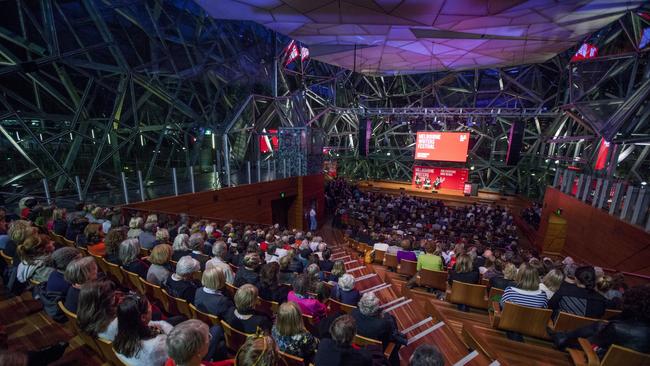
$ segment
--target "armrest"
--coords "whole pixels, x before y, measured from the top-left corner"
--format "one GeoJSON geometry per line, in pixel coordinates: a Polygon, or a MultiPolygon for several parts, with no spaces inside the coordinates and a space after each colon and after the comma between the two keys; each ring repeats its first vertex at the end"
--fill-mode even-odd
{"type": "Polygon", "coordinates": [[[493,311],[489,315],[491,324],[493,328],[498,328],[500,320],[501,314],[501,312],[500,303],[495,301],[493,302],[492,303],[492,307],[493,311]]]}
{"type": "Polygon", "coordinates": [[[572,349],[570,348],[565,349],[567,350],[575,366],[587,366],[585,355],[581,350],[572,349]]]}
{"type": "Polygon", "coordinates": [[[394,342],[390,342],[387,346],[385,350],[384,351],[384,356],[388,359],[389,359],[395,347],[395,343],[394,342]]]}
{"type": "Polygon", "coordinates": [[[578,342],[582,350],[585,354],[587,358],[587,365],[592,366],[596,366],[600,365],[600,361],[598,357],[593,349],[591,344],[587,339],[583,338],[578,338],[578,342]]]}

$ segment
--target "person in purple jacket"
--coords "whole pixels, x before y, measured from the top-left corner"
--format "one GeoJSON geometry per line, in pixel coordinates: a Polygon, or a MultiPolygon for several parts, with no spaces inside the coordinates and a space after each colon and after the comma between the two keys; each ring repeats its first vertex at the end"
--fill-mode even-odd
{"type": "Polygon", "coordinates": [[[415,253],[411,249],[411,244],[409,240],[405,239],[401,241],[401,245],[402,250],[398,250],[397,254],[397,258],[398,264],[402,259],[412,261],[417,261],[417,257],[415,253]]]}

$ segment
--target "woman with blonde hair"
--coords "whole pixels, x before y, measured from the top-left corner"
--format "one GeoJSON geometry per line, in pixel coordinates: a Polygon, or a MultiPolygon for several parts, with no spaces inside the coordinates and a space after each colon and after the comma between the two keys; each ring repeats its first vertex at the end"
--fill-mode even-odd
{"type": "Polygon", "coordinates": [[[449,285],[452,285],[453,281],[456,281],[471,284],[478,284],[479,280],[479,272],[473,267],[473,263],[470,256],[466,254],[462,254],[457,257],[455,265],[453,269],[449,271],[448,280],[449,285]]]}
{"type": "Polygon", "coordinates": [[[492,287],[504,290],[508,287],[515,284],[514,278],[515,279],[517,272],[517,267],[513,263],[509,262],[504,265],[503,270],[501,274],[490,278],[490,287],[492,287]]]}
{"type": "Polygon", "coordinates": [[[142,217],[134,217],[130,219],[129,224],[129,229],[127,233],[127,237],[129,238],[133,238],[138,239],[140,234],[141,234],[143,225],[144,225],[144,221],[142,217]]]}
{"type": "Polygon", "coordinates": [[[194,305],[201,311],[215,315],[222,319],[224,319],[227,313],[232,309],[234,305],[232,301],[222,293],[222,290],[225,285],[226,281],[224,273],[221,268],[215,267],[210,267],[203,272],[202,279],[202,286],[196,290],[194,298],[194,305]]]}
{"type": "Polygon", "coordinates": [[[169,261],[170,261],[172,253],[172,247],[167,244],[159,244],[153,248],[148,258],[148,259],[151,264],[147,272],[146,280],[152,284],[159,285],[167,279],[172,273],[169,261]]]}
{"type": "Polygon", "coordinates": [[[547,299],[550,299],[556,291],[557,291],[564,280],[564,274],[561,270],[557,269],[553,269],[547,273],[544,277],[542,281],[539,285],[539,289],[546,294],[547,299]]]}
{"type": "Polygon", "coordinates": [[[224,318],[224,321],[234,328],[244,333],[253,334],[260,330],[264,332],[270,331],[272,324],[269,318],[266,316],[255,312],[255,307],[258,301],[258,291],[256,287],[250,284],[245,284],[238,289],[234,296],[234,301],[235,307],[228,312],[224,318]]]}
{"type": "Polygon", "coordinates": [[[328,278],[326,279],[330,282],[338,282],[339,278],[345,274],[346,272],[344,262],[341,260],[336,260],[333,265],[332,270],[328,278]]]}
{"type": "Polygon", "coordinates": [[[279,308],[275,325],[272,330],[272,336],[281,351],[301,358],[308,362],[312,359],[318,346],[318,340],[310,333],[305,328],[301,311],[299,306],[292,302],[284,302],[279,308]]]}
{"type": "Polygon", "coordinates": [[[524,263],[518,268],[516,279],[516,284],[507,288],[506,289],[501,299],[501,308],[507,302],[530,307],[539,308],[546,308],[548,301],[547,296],[539,287],[540,282],[537,268],[536,268],[528,263],[524,263]]]}
{"type": "Polygon", "coordinates": [[[18,266],[16,279],[22,283],[26,283],[30,280],[37,282],[47,281],[48,277],[54,270],[50,256],[54,249],[53,241],[43,239],[40,235],[32,235],[23,240],[22,244],[18,245],[17,252],[20,262],[18,266]]]}
{"type": "Polygon", "coordinates": [[[271,336],[257,336],[253,337],[249,337],[245,343],[240,348],[235,357],[235,365],[240,366],[272,366],[278,364],[280,360],[277,346],[271,336]]]}

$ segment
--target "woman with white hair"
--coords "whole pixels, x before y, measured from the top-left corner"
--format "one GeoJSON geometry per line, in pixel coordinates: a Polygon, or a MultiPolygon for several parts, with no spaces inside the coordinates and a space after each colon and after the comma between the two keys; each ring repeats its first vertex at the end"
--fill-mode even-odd
{"type": "Polygon", "coordinates": [[[361,297],[359,291],[354,288],[355,284],[355,279],[353,275],[349,274],[345,274],[339,278],[337,283],[332,293],[332,297],[336,300],[345,304],[356,306],[359,301],[361,297]]]}
{"type": "Polygon", "coordinates": [[[382,341],[384,350],[390,342],[395,342],[397,346],[392,353],[390,358],[391,364],[399,364],[398,353],[399,345],[405,345],[406,341],[405,336],[398,332],[396,321],[392,315],[388,313],[382,313],[380,306],[380,301],[374,293],[371,292],[363,294],[358,303],[358,308],[353,310],[351,314],[356,322],[358,335],[382,341]]]}
{"type": "Polygon", "coordinates": [[[138,238],[142,231],[142,228],[144,224],[144,221],[142,217],[133,217],[129,222],[129,229],[127,233],[127,237],[130,238],[138,238]]]}
{"type": "Polygon", "coordinates": [[[189,248],[189,235],[185,234],[179,234],[175,237],[172,248],[173,249],[172,260],[175,261],[179,261],[181,257],[187,256],[191,254],[191,250],[189,248]]]}
{"type": "Polygon", "coordinates": [[[193,304],[196,291],[200,286],[200,284],[193,280],[193,274],[201,269],[198,261],[190,256],[183,256],[178,262],[176,266],[176,271],[162,283],[162,286],[171,296],[183,299],[193,304]]]}
{"type": "Polygon", "coordinates": [[[139,256],[141,247],[137,239],[127,239],[122,242],[119,247],[119,257],[123,268],[128,271],[138,274],[141,278],[146,279],[149,265],[140,259],[139,256]]]}

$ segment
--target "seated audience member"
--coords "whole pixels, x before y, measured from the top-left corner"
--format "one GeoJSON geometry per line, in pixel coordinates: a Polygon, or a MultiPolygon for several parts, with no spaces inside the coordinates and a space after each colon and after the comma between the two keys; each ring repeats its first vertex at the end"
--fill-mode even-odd
{"type": "Polygon", "coordinates": [[[223,330],[217,326],[209,329],[208,325],[201,321],[196,319],[190,319],[177,325],[167,334],[166,345],[169,358],[165,365],[168,366],[221,366],[232,365],[233,361],[227,362],[216,362],[202,361],[215,358],[220,359],[224,358],[228,355],[214,355],[219,349],[222,354],[225,350],[223,334],[223,330]]]}
{"type": "Polygon", "coordinates": [[[234,286],[239,287],[245,284],[251,284],[255,286],[259,286],[259,275],[257,271],[260,264],[260,256],[256,253],[247,253],[243,259],[242,264],[238,270],[235,276],[234,282],[234,286]]]}
{"type": "Polygon", "coordinates": [[[214,267],[221,269],[225,277],[226,283],[230,284],[234,284],[234,274],[230,266],[226,260],[228,252],[227,246],[225,242],[220,240],[213,243],[212,248],[212,253],[213,257],[205,263],[205,270],[214,267]]]}
{"type": "Polygon", "coordinates": [[[79,300],[79,296],[82,285],[97,279],[98,267],[93,257],[87,256],[71,261],[66,268],[64,279],[71,284],[71,285],[66,294],[64,305],[71,312],[76,313],[77,311],[79,300]]]}
{"type": "Polygon", "coordinates": [[[209,258],[203,254],[204,247],[204,243],[203,234],[198,232],[191,235],[188,242],[191,253],[190,255],[199,262],[202,270],[204,271],[205,265],[209,258]]]}
{"type": "Polygon", "coordinates": [[[121,243],[127,239],[126,233],[123,229],[119,228],[112,228],[108,233],[105,238],[105,254],[104,259],[109,262],[113,264],[121,265],[121,262],[119,258],[119,248],[121,243]]]}
{"type": "Polygon", "coordinates": [[[194,273],[200,270],[200,266],[198,261],[190,256],[183,256],[177,263],[175,272],[164,281],[161,286],[172,296],[178,298],[188,301],[190,303],[194,303],[194,298],[196,291],[200,286],[193,278],[194,273]]]}
{"type": "Polygon", "coordinates": [[[417,271],[420,271],[422,269],[433,271],[443,271],[443,261],[439,250],[435,244],[429,242],[424,246],[425,253],[421,254],[417,259],[417,271]]]}
{"type": "Polygon", "coordinates": [[[436,346],[427,344],[425,344],[418,347],[411,356],[409,360],[409,366],[445,366],[444,358],[436,346]]]}
{"type": "Polygon", "coordinates": [[[78,249],[70,247],[63,247],[56,250],[52,253],[52,260],[54,264],[54,271],[52,271],[47,280],[46,291],[49,292],[55,292],[59,293],[61,297],[65,298],[67,292],[71,285],[71,283],[65,280],[65,271],[69,263],[74,260],[82,257],[81,253],[78,249]]]}
{"type": "Polygon", "coordinates": [[[109,280],[101,281],[90,281],[81,286],[81,288],[78,299],[77,320],[78,325],[81,330],[90,336],[104,339],[112,342],[117,332],[117,322],[116,318],[117,310],[117,305],[121,298],[121,293],[115,291],[115,285],[109,280]]]}
{"type": "Polygon", "coordinates": [[[100,256],[104,256],[106,249],[105,244],[103,241],[103,235],[101,229],[101,224],[97,223],[89,223],[85,228],[83,234],[78,237],[77,242],[77,246],[87,248],[89,253],[100,256]]]}
{"type": "Polygon", "coordinates": [[[254,336],[248,338],[246,342],[242,345],[235,358],[235,365],[240,366],[266,366],[279,365],[281,360],[277,346],[271,336],[254,336]]]}
{"type": "Polygon", "coordinates": [[[53,210],[52,219],[52,225],[51,230],[56,234],[61,236],[65,235],[67,229],[68,223],[66,219],[66,208],[57,208],[53,210]]]}
{"type": "Polygon", "coordinates": [[[258,300],[258,292],[255,286],[249,284],[245,284],[236,291],[234,298],[235,308],[231,308],[224,318],[224,321],[234,328],[242,332],[249,334],[255,334],[259,329],[267,334],[271,330],[272,324],[270,320],[267,316],[256,313],[254,310],[258,300]]]}
{"type": "Polygon", "coordinates": [[[529,264],[525,263],[519,267],[516,278],[516,285],[507,287],[501,299],[501,307],[503,308],[504,303],[508,302],[520,305],[537,308],[546,308],[548,300],[545,293],[539,289],[540,282],[537,270],[529,264]]]}
{"type": "Polygon", "coordinates": [[[494,258],[493,260],[489,259],[486,263],[485,271],[483,273],[483,279],[491,280],[494,277],[503,276],[503,271],[504,263],[502,259],[498,258],[494,258]]]}
{"type": "Polygon", "coordinates": [[[575,269],[575,285],[566,282],[562,284],[549,301],[548,307],[558,312],[560,311],[581,316],[593,318],[599,318],[604,315],[607,305],[607,300],[595,290],[596,280],[596,275],[593,267],[589,266],[585,266],[575,269]]]}
{"type": "Polygon", "coordinates": [[[478,284],[480,278],[479,273],[473,266],[472,261],[470,256],[466,254],[463,254],[457,257],[456,263],[453,269],[449,271],[448,282],[450,285],[455,281],[471,284],[478,284]]]}
{"type": "Polygon", "coordinates": [[[168,230],[164,228],[157,228],[155,235],[155,242],[154,240],[153,247],[154,247],[160,244],[167,244],[171,246],[170,235],[168,230]]]}
{"type": "Polygon", "coordinates": [[[176,236],[173,243],[173,248],[172,261],[179,261],[181,257],[187,256],[191,255],[191,251],[189,248],[189,235],[180,233],[176,236]]]}
{"type": "Polygon", "coordinates": [[[327,272],[331,272],[333,268],[334,264],[334,262],[330,260],[332,254],[330,249],[326,248],[322,253],[322,261],[320,261],[319,266],[321,270],[322,271],[327,272]]]}
{"type": "Polygon", "coordinates": [[[613,277],[608,275],[603,275],[598,278],[596,285],[596,291],[604,297],[607,301],[607,308],[615,308],[617,309],[620,308],[621,297],[611,297],[609,292],[613,287],[615,283],[613,277]]]}
{"type": "Polygon", "coordinates": [[[39,235],[34,234],[24,239],[17,249],[17,253],[20,259],[17,269],[16,279],[22,283],[29,283],[30,279],[38,283],[46,281],[54,268],[50,267],[51,261],[51,254],[54,250],[54,246],[51,241],[43,238],[39,235]]]}
{"type": "Polygon", "coordinates": [[[330,273],[325,280],[329,282],[334,282],[334,283],[338,282],[338,279],[346,273],[344,262],[342,260],[338,260],[336,261],[335,261],[332,269],[330,273]]]}
{"type": "Polygon", "coordinates": [[[279,275],[279,271],[280,265],[276,262],[270,262],[272,263],[267,263],[261,266],[260,271],[260,277],[258,290],[260,298],[269,301],[273,301],[279,303],[286,302],[289,289],[287,286],[280,286],[279,275]]]}
{"type": "Polygon", "coordinates": [[[140,234],[142,233],[142,228],[144,224],[144,221],[142,217],[134,217],[130,219],[129,224],[129,229],[127,233],[127,238],[132,239],[138,239],[140,234]]]}
{"type": "Polygon", "coordinates": [[[295,273],[290,270],[290,266],[292,259],[292,255],[290,254],[280,258],[279,262],[280,268],[279,279],[279,283],[288,284],[292,283],[295,278],[295,273]]]}
{"type": "Polygon", "coordinates": [[[14,264],[20,261],[17,251],[18,246],[23,243],[25,239],[37,233],[37,228],[32,226],[31,222],[24,220],[14,220],[9,226],[7,233],[9,239],[6,243],[3,249],[4,253],[14,259],[14,264]]]}
{"type": "Polygon", "coordinates": [[[144,225],[142,230],[138,237],[138,240],[142,248],[149,249],[153,248],[156,241],[156,237],[155,232],[156,234],[157,223],[149,222],[144,225]]]}
{"type": "Polygon", "coordinates": [[[78,242],[78,238],[83,234],[85,228],[89,223],[88,219],[84,217],[77,217],[71,221],[67,228],[65,236],[66,239],[71,241],[78,242]]]}
{"type": "Polygon", "coordinates": [[[332,292],[332,297],[341,302],[349,305],[356,306],[361,296],[358,290],[354,288],[355,284],[355,279],[353,275],[349,274],[345,274],[340,277],[332,292]]]}
{"type": "Polygon", "coordinates": [[[349,315],[344,315],[335,319],[329,328],[330,338],[321,339],[315,358],[315,366],[372,366],[372,355],[363,349],[357,349],[352,346],[352,342],[357,332],[354,318],[349,315]]]}
{"type": "Polygon", "coordinates": [[[410,241],[406,239],[404,239],[401,243],[401,250],[398,250],[396,255],[398,263],[402,260],[417,261],[417,257],[415,253],[412,249],[410,241]]]}
{"type": "Polygon", "coordinates": [[[272,332],[273,338],[281,351],[304,359],[309,362],[313,357],[318,345],[318,340],[310,333],[306,329],[304,325],[302,314],[298,305],[292,302],[286,302],[280,305],[277,316],[276,323],[273,327],[272,332]]]}
{"type": "Polygon", "coordinates": [[[287,300],[297,303],[300,307],[302,313],[314,317],[315,320],[319,320],[325,317],[327,309],[327,307],[317,299],[310,298],[308,294],[311,284],[309,279],[306,275],[302,274],[297,276],[293,283],[293,289],[288,293],[287,300]]]}
{"type": "Polygon", "coordinates": [[[502,273],[496,275],[490,279],[490,287],[492,287],[504,290],[508,287],[515,284],[514,280],[516,276],[517,270],[516,266],[512,263],[509,262],[504,265],[502,273]]]}
{"type": "Polygon", "coordinates": [[[172,247],[167,244],[157,244],[152,250],[148,258],[148,259],[151,264],[147,272],[146,280],[155,285],[160,285],[172,274],[170,262],[172,251],[172,247]]]}
{"type": "Polygon", "coordinates": [[[311,263],[306,267],[305,271],[305,275],[309,278],[310,284],[310,291],[314,291],[315,284],[319,282],[321,279],[321,273],[319,268],[317,264],[313,263],[311,263]]]}
{"type": "Polygon", "coordinates": [[[213,267],[205,270],[202,276],[202,287],[196,290],[194,298],[194,305],[201,311],[218,316],[220,319],[224,319],[226,315],[234,305],[232,301],[222,293],[222,290],[225,285],[225,277],[222,270],[217,267],[213,267]]]}
{"type": "Polygon", "coordinates": [[[172,326],[165,322],[160,322],[154,325],[151,324],[152,308],[147,298],[133,294],[129,294],[122,299],[117,309],[117,333],[112,345],[118,358],[125,364],[129,366],[138,366],[143,365],[160,366],[164,365],[167,358],[166,335],[172,330],[172,326]]]}
{"type": "Polygon", "coordinates": [[[351,314],[355,320],[357,328],[357,334],[369,338],[375,339],[381,341],[384,349],[387,347],[390,342],[395,342],[396,346],[390,357],[391,364],[395,365],[400,363],[398,353],[400,345],[406,345],[406,340],[404,336],[398,332],[396,320],[390,313],[382,313],[380,306],[380,301],[374,293],[365,293],[359,301],[358,308],[353,310],[351,314]]]}
{"type": "Polygon", "coordinates": [[[618,316],[607,321],[595,322],[587,326],[572,331],[552,333],[553,340],[557,347],[561,349],[576,342],[578,337],[587,338],[596,352],[602,359],[611,345],[615,344],[642,353],[650,354],[650,285],[644,285],[630,288],[624,293],[622,301],[622,313],[618,316]]]}
{"type": "Polygon", "coordinates": [[[124,269],[130,272],[138,274],[141,278],[146,279],[148,270],[149,268],[148,264],[143,261],[139,258],[140,252],[140,246],[137,239],[127,239],[120,244],[119,252],[120,260],[124,269]]]}
{"type": "MultiPolygon", "coordinates": [[[[292,255],[290,256],[291,260],[288,266],[288,271],[295,273],[302,273],[304,270],[305,265],[304,267],[303,261],[299,258],[299,256],[295,250],[294,250],[292,255]]],[[[306,259],[305,257],[305,261],[306,263],[306,259]]]]}
{"type": "Polygon", "coordinates": [[[542,281],[539,286],[539,289],[545,293],[546,297],[550,300],[555,292],[559,289],[564,279],[564,273],[558,269],[553,269],[547,273],[544,277],[542,281]]]}

